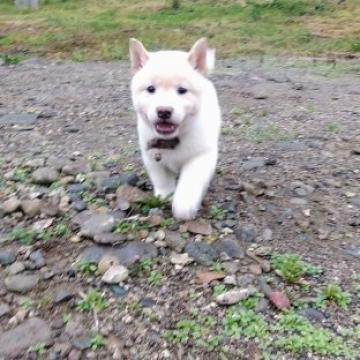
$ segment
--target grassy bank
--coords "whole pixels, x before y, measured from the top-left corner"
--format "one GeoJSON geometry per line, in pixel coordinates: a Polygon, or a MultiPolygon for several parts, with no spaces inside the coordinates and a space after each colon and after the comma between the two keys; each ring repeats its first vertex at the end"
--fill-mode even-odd
{"type": "Polygon", "coordinates": [[[139,37],[149,48],[156,49],[170,47],[187,48],[196,38],[206,35],[221,57],[234,57],[245,54],[286,55],[299,55],[360,54],[360,0],[335,1],[331,0],[230,0],[217,1],[209,0],[180,0],[180,8],[172,8],[172,0],[150,0],[146,1],[130,0],[45,0],[38,11],[19,10],[14,7],[11,0],[0,0],[0,53],[7,54],[24,52],[52,57],[69,58],[80,61],[91,59],[113,60],[127,57],[128,37],[139,37]]]}

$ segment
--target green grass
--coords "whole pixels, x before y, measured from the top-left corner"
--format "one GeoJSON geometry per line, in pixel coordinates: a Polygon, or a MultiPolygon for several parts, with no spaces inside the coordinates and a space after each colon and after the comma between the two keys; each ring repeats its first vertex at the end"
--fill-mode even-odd
{"type": "Polygon", "coordinates": [[[87,260],[80,260],[77,264],[77,268],[78,268],[80,272],[87,274],[94,274],[97,270],[97,266],[96,262],[92,262],[87,260]]]}
{"type": "Polygon", "coordinates": [[[284,279],[287,283],[291,284],[298,283],[303,276],[310,275],[316,275],[321,273],[321,268],[312,265],[301,260],[300,260],[299,256],[292,254],[274,254],[271,258],[271,262],[272,266],[276,271],[278,275],[284,279]]]}
{"type": "Polygon", "coordinates": [[[118,222],[114,227],[113,232],[123,234],[132,233],[137,232],[143,230],[147,230],[151,227],[148,223],[135,219],[132,220],[124,219],[118,222]]]}
{"type": "Polygon", "coordinates": [[[82,312],[99,311],[98,312],[103,310],[107,308],[108,304],[104,297],[104,295],[95,290],[91,289],[86,295],[84,295],[82,299],[77,302],[77,307],[76,305],[77,310],[78,310],[82,312]]]}
{"type": "Polygon", "coordinates": [[[120,2],[112,0],[66,0],[45,1],[38,11],[22,10],[16,9],[10,0],[0,0],[0,53],[11,55],[15,52],[32,53],[54,57],[70,58],[77,61],[84,61],[88,59],[101,59],[110,60],[128,58],[128,37],[139,37],[150,49],[171,48],[188,48],[193,41],[202,36],[206,35],[221,57],[233,57],[243,54],[283,54],[316,55],[331,52],[360,52],[359,37],[360,11],[357,0],[350,0],[340,3],[329,0],[244,0],[245,7],[238,0],[228,0],[217,2],[210,0],[191,0],[169,1],[161,0],[141,1],[125,0],[120,2]]]}
{"type": "Polygon", "coordinates": [[[95,351],[105,346],[105,341],[102,335],[98,334],[90,338],[90,348],[94,351],[95,351]]]}
{"type": "Polygon", "coordinates": [[[30,351],[35,353],[40,356],[45,354],[46,352],[46,348],[45,343],[40,342],[36,344],[30,349],[30,351]]]}
{"type": "Polygon", "coordinates": [[[319,294],[317,299],[317,303],[320,307],[324,308],[327,302],[328,302],[332,303],[336,305],[340,308],[344,310],[347,310],[348,306],[349,305],[351,301],[351,297],[349,293],[345,291],[337,284],[328,284],[319,294]]]}

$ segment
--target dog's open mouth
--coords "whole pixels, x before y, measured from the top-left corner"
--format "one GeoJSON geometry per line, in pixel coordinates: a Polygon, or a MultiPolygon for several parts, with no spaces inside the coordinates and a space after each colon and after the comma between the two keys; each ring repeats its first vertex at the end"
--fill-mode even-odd
{"type": "Polygon", "coordinates": [[[165,121],[158,121],[157,123],[156,121],[155,127],[157,132],[164,135],[169,135],[175,132],[177,128],[177,125],[173,123],[165,121]]]}

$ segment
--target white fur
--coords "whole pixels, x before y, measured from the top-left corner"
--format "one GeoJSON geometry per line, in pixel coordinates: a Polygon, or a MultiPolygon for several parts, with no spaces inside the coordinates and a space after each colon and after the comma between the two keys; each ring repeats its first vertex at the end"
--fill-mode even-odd
{"type": "Polygon", "coordinates": [[[221,116],[216,91],[213,85],[205,76],[212,68],[214,64],[214,51],[209,51],[203,39],[197,42],[189,53],[178,51],[161,51],[149,54],[137,40],[131,40],[130,47],[130,52],[134,74],[131,84],[132,99],[137,116],[137,126],[140,145],[143,161],[153,184],[155,195],[165,198],[173,194],[172,206],[173,214],[178,219],[190,219],[196,216],[215,170],[218,154],[218,142],[221,120],[221,116]],[[156,132],[154,125],[157,120],[156,108],[160,106],[170,106],[174,109],[171,121],[178,125],[177,131],[170,135],[161,135],[156,132]],[[171,138],[178,137],[181,143],[174,149],[147,149],[148,142],[155,138],[171,138]],[[190,90],[184,95],[178,95],[177,89],[180,85],[190,90]],[[156,86],[156,92],[151,94],[145,90],[150,85],[156,86]],[[155,153],[161,153],[161,161],[157,162],[155,158],[155,153]],[[191,65],[188,57],[192,56],[191,65]],[[175,182],[178,174],[178,183],[175,182]]]}

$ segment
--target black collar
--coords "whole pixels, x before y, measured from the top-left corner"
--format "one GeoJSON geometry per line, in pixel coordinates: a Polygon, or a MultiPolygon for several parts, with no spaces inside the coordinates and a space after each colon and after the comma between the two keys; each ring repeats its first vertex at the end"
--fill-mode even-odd
{"type": "Polygon", "coordinates": [[[147,145],[147,150],[154,149],[167,149],[172,150],[176,148],[179,145],[180,141],[178,137],[170,139],[165,139],[155,138],[149,141],[147,145]]]}

